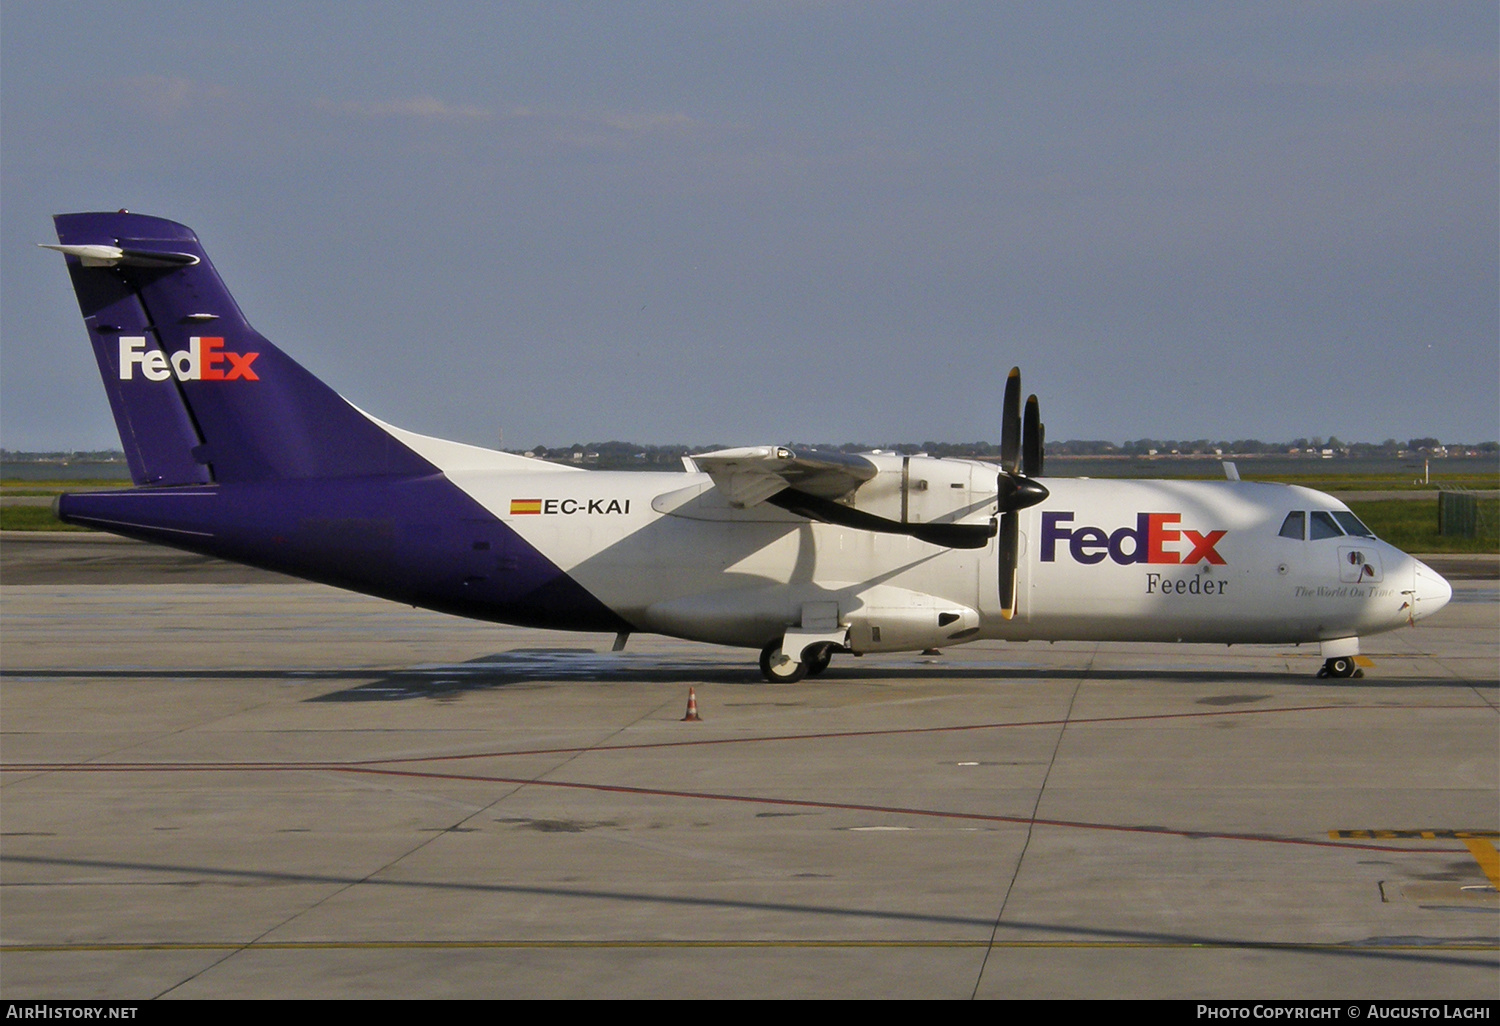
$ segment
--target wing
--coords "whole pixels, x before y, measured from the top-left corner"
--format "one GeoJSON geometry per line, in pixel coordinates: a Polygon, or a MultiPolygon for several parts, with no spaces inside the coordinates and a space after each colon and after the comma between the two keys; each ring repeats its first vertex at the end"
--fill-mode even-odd
{"type": "Polygon", "coordinates": [[[766,502],[808,519],[879,533],[908,535],[944,547],[980,549],[996,534],[996,522],[981,525],[936,523],[901,523],[854,508],[843,501],[879,472],[875,464],[864,457],[835,451],[801,450],[776,446],[721,450],[691,457],[692,463],[711,478],[733,507],[748,508],[766,502]]]}
{"type": "Polygon", "coordinates": [[[720,450],[690,457],[697,468],[710,476],[732,505],[741,508],[754,507],[787,488],[812,496],[832,500],[843,498],[853,493],[861,484],[874,478],[878,472],[876,466],[864,457],[833,451],[794,449],[778,445],[720,450]]]}

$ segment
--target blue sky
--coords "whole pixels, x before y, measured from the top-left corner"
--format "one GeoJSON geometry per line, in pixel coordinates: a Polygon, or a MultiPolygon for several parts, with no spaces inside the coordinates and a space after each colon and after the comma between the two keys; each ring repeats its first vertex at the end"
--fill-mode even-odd
{"type": "Polygon", "coordinates": [[[617,438],[653,443],[998,439],[999,395],[1007,368],[1019,363],[1054,438],[1493,439],[1500,435],[1500,129],[1500,7],[1484,3],[999,3],[65,4],[0,2],[0,445],[18,449],[115,446],[116,436],[60,258],[44,251],[53,212],[126,207],[193,226],[254,325],[362,408],[412,430],[509,447],[617,438]]]}

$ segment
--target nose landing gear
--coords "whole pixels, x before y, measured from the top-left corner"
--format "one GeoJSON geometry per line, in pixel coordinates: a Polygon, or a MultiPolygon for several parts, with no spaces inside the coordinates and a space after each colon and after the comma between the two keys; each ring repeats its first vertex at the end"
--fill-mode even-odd
{"type": "Polygon", "coordinates": [[[1357,666],[1353,657],[1340,656],[1326,659],[1324,664],[1317,673],[1317,677],[1321,679],[1328,678],[1360,678],[1364,677],[1363,670],[1357,666]]]}

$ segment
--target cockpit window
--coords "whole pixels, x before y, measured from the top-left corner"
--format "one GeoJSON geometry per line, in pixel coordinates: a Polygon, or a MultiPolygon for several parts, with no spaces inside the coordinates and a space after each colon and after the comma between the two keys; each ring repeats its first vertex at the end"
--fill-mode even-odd
{"type": "Polygon", "coordinates": [[[1290,512],[1283,523],[1279,532],[1281,537],[1297,540],[1304,540],[1305,512],[1301,510],[1290,512]]]}
{"type": "Polygon", "coordinates": [[[1347,511],[1334,511],[1332,515],[1346,533],[1353,536],[1368,537],[1375,537],[1374,533],[1351,512],[1347,511]]]}
{"type": "Polygon", "coordinates": [[[1342,536],[1343,532],[1331,513],[1324,511],[1311,511],[1309,525],[1309,540],[1317,540],[1342,536]]]}

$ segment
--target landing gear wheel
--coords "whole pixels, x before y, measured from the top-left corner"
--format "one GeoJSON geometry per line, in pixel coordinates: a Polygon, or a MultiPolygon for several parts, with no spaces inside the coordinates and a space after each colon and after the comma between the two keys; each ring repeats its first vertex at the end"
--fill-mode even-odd
{"type": "Polygon", "coordinates": [[[1333,657],[1326,660],[1318,674],[1319,678],[1332,678],[1341,679],[1362,676],[1352,657],[1333,657]]]}
{"type": "Polygon", "coordinates": [[[829,666],[833,652],[833,645],[829,643],[822,643],[804,652],[804,660],[807,676],[812,677],[818,676],[829,666]]]}
{"type": "Polygon", "coordinates": [[[801,680],[808,671],[808,667],[802,661],[786,659],[776,662],[782,647],[781,641],[774,641],[761,650],[759,663],[762,674],[766,680],[772,683],[790,684],[801,680]]]}

